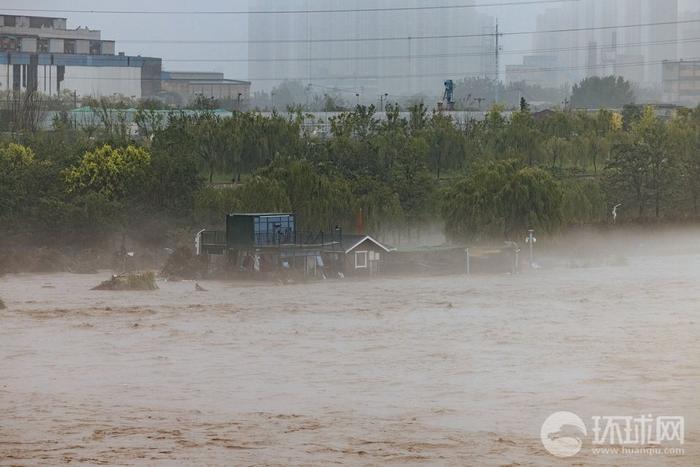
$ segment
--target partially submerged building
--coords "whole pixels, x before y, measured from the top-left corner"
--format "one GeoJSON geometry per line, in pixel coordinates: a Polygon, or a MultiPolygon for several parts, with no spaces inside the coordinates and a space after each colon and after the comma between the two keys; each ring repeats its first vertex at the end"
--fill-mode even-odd
{"type": "Polygon", "coordinates": [[[342,228],[336,227],[330,231],[306,232],[299,230],[296,215],[289,213],[240,213],[227,216],[225,231],[202,230],[196,237],[195,243],[197,255],[208,255],[213,262],[222,262],[227,269],[251,274],[285,272],[302,274],[306,277],[318,277],[371,276],[382,272],[382,265],[391,249],[368,235],[343,235],[342,228]]]}
{"type": "Polygon", "coordinates": [[[356,276],[373,276],[382,272],[386,260],[386,256],[394,250],[368,235],[360,235],[358,236],[347,236],[343,238],[344,242],[344,260],[344,271],[349,274],[356,276]]]}

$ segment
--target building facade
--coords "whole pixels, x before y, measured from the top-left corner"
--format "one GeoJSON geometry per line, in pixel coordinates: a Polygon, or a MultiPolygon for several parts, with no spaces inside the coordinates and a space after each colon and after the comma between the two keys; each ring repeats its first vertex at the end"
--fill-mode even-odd
{"type": "MultiPolygon", "coordinates": [[[[558,73],[556,79],[563,85],[571,85],[587,77],[617,75],[645,87],[655,88],[661,86],[664,60],[677,60],[679,51],[678,42],[682,34],[677,23],[679,16],[679,0],[620,0],[612,1],[582,0],[561,7],[549,9],[538,17],[533,46],[537,54],[545,54],[554,58],[553,68],[558,73]]],[[[540,81],[538,68],[527,70],[520,70],[534,75],[533,82],[540,81]]]]}
{"type": "Polygon", "coordinates": [[[700,60],[688,61],[671,61],[663,63],[663,90],[664,102],[672,104],[694,107],[700,104],[700,60]]]}
{"type": "Polygon", "coordinates": [[[174,105],[186,105],[199,96],[220,100],[226,100],[237,103],[237,111],[245,108],[250,98],[251,82],[225,79],[223,73],[211,72],[184,72],[164,71],[161,75],[162,98],[168,103],[174,105]]]}
{"type": "Polygon", "coordinates": [[[58,95],[67,90],[80,96],[106,96],[117,95],[136,98],[157,96],[160,92],[161,58],[136,57],[115,53],[115,41],[102,40],[101,32],[86,28],[68,29],[66,18],[31,17],[27,16],[0,15],[0,91],[36,91],[49,95],[58,95]]]}
{"type": "Polygon", "coordinates": [[[380,95],[441,95],[445,79],[459,80],[467,77],[496,76],[494,37],[478,37],[484,33],[494,33],[495,20],[479,11],[472,0],[387,0],[378,5],[375,0],[287,0],[283,4],[275,0],[251,0],[249,20],[249,78],[259,90],[269,90],[285,80],[293,80],[320,88],[336,88],[359,94],[362,101],[374,102],[380,95]],[[304,11],[304,13],[255,14],[256,11],[281,11],[304,11]],[[459,6],[473,7],[424,9],[431,6],[459,6]],[[377,8],[403,8],[403,10],[376,11],[377,8]]]}

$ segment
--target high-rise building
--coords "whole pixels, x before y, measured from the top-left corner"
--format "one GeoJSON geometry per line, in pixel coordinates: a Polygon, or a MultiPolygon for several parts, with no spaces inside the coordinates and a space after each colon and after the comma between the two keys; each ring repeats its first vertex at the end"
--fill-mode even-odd
{"type": "Polygon", "coordinates": [[[341,88],[356,91],[365,98],[383,93],[411,95],[421,93],[432,95],[440,93],[445,79],[460,79],[473,76],[495,76],[495,48],[490,37],[483,37],[482,33],[493,33],[495,20],[473,8],[446,8],[424,9],[431,6],[440,7],[473,4],[473,0],[389,0],[378,3],[374,0],[286,0],[283,5],[274,0],[250,0],[249,49],[249,66],[250,78],[256,88],[268,90],[284,80],[296,80],[306,85],[341,88]],[[256,12],[303,10],[307,13],[257,13],[256,12]],[[408,8],[403,10],[376,11],[377,8],[408,8]],[[326,10],[322,13],[308,10],[326,10]]]}
{"type": "Polygon", "coordinates": [[[556,57],[556,71],[563,84],[571,84],[591,76],[618,75],[646,87],[655,87],[661,85],[663,60],[676,60],[678,52],[679,29],[677,24],[678,16],[678,0],[618,0],[614,1],[583,0],[558,8],[551,8],[537,18],[537,33],[534,37],[534,47],[538,52],[556,57]]]}

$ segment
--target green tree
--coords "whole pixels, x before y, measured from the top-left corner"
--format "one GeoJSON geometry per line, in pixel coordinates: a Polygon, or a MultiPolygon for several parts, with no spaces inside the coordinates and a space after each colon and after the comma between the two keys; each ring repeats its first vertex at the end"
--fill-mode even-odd
{"type": "Polygon", "coordinates": [[[592,77],[584,79],[581,83],[574,85],[572,92],[571,101],[572,106],[576,108],[621,108],[626,105],[634,103],[635,98],[631,83],[625,80],[621,77],[610,76],[606,77],[592,77]]]}
{"type": "Polygon", "coordinates": [[[514,160],[477,164],[467,176],[458,180],[446,189],[443,200],[442,213],[448,234],[457,239],[486,240],[503,236],[507,239],[520,238],[528,228],[535,228],[553,232],[562,222],[562,211],[563,193],[560,186],[549,173],[538,168],[523,167],[521,162],[514,160]]]}
{"type": "Polygon", "coordinates": [[[0,146],[0,219],[16,221],[23,214],[29,211],[36,202],[39,194],[43,190],[44,173],[49,168],[47,163],[37,160],[33,151],[27,147],[11,143],[6,146],[0,146]]]}
{"type": "Polygon", "coordinates": [[[85,153],[78,165],[68,170],[65,175],[66,186],[69,193],[85,193],[90,192],[97,193],[118,201],[141,192],[147,173],[150,168],[151,156],[146,150],[133,146],[125,148],[113,148],[106,145],[93,151],[85,153]]]}

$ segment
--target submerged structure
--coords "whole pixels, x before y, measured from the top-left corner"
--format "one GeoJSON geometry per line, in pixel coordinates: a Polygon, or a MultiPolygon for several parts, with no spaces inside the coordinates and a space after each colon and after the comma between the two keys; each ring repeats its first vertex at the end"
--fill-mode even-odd
{"type": "Polygon", "coordinates": [[[341,227],[335,227],[331,231],[306,232],[299,230],[296,214],[291,213],[240,213],[227,215],[225,231],[203,230],[197,234],[195,244],[197,255],[208,255],[210,263],[219,262],[227,269],[253,274],[284,272],[311,277],[323,278],[353,276],[372,276],[381,272],[387,255],[392,249],[368,235],[344,235],[341,227]]]}

